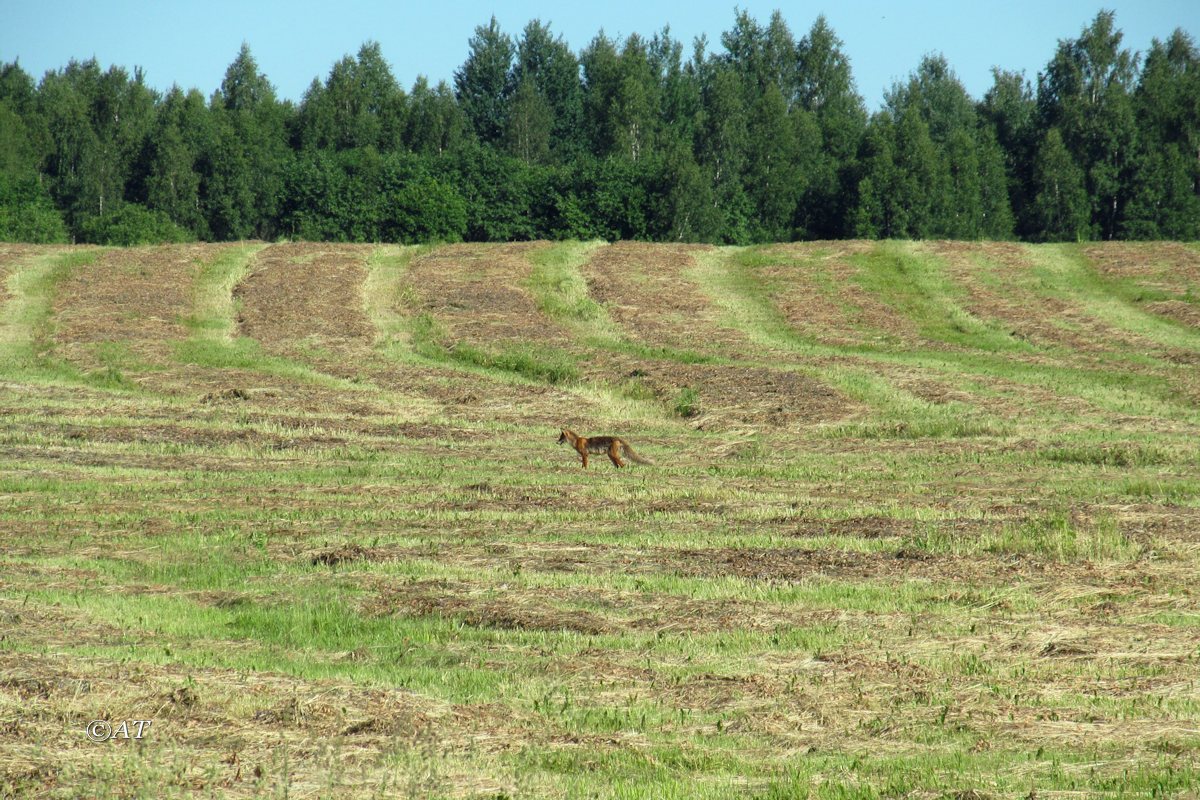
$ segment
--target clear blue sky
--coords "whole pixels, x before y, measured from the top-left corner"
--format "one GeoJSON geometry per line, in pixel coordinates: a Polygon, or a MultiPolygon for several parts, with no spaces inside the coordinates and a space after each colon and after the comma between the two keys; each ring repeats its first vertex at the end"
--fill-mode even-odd
{"type": "MultiPolygon", "coordinates": [[[[609,35],[652,34],[668,24],[690,55],[692,38],[706,33],[712,50],[719,49],[719,35],[732,26],[735,2],[670,3],[657,0],[605,0],[599,3],[434,1],[377,0],[314,2],[307,0],[160,0],[153,2],[111,0],[0,0],[0,62],[17,61],[36,78],[75,59],[97,58],[102,66],[143,67],[149,85],[163,90],[175,83],[211,94],[244,40],[281,97],[298,100],[314,77],[324,78],[335,61],[368,40],[378,41],[399,82],[408,88],[419,73],[448,81],[467,55],[467,42],[475,27],[495,15],[504,30],[516,36],[530,18],[542,19],[578,53],[602,27],[609,35]]],[[[991,84],[992,66],[1025,71],[1031,81],[1052,56],[1058,39],[1076,37],[1101,8],[1113,9],[1126,47],[1145,52],[1153,38],[1165,39],[1179,26],[1200,41],[1200,0],[1007,0],[987,3],[968,0],[930,0],[906,3],[849,0],[821,3],[744,0],[736,4],[764,23],[778,7],[798,39],[822,12],[845,44],[859,90],[870,109],[878,108],[889,85],[911,73],[925,53],[942,52],[970,93],[978,99],[991,84]]]]}

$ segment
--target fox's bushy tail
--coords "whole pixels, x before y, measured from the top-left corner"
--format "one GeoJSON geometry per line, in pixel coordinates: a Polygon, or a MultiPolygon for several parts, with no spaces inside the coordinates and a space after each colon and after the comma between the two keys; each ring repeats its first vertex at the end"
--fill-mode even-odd
{"type": "Polygon", "coordinates": [[[654,465],[654,462],[637,454],[629,443],[623,441],[622,446],[623,454],[631,460],[637,463],[648,465],[654,465]]]}

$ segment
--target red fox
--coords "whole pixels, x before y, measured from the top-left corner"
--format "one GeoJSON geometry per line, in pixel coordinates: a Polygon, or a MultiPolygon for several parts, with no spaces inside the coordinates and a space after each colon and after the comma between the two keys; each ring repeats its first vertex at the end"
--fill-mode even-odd
{"type": "Polygon", "coordinates": [[[619,468],[626,465],[620,458],[622,453],[632,461],[643,464],[652,465],[651,461],[637,454],[629,443],[618,437],[610,436],[585,437],[577,435],[568,429],[562,429],[558,444],[568,443],[580,454],[582,461],[582,467],[586,469],[588,465],[588,453],[607,454],[615,467],[619,468]]]}

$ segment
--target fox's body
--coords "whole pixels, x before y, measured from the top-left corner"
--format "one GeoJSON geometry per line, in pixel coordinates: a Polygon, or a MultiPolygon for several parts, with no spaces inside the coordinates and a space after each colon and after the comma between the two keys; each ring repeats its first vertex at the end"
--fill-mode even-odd
{"type": "Polygon", "coordinates": [[[619,468],[626,465],[621,459],[622,455],[635,462],[643,464],[652,464],[652,462],[638,455],[626,441],[618,437],[610,436],[582,437],[567,429],[562,429],[558,444],[569,444],[581,455],[583,469],[588,467],[588,454],[607,454],[615,467],[619,468]]]}

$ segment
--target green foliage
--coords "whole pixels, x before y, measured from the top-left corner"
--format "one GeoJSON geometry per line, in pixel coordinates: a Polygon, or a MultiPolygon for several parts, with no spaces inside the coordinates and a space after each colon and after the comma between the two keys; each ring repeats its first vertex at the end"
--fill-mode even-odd
{"type": "Polygon", "coordinates": [[[460,241],[466,232],[467,203],[452,185],[426,174],[423,160],[401,153],[382,155],[371,147],[333,153],[317,150],[307,152],[291,164],[285,179],[287,201],[282,218],[284,229],[300,239],[363,242],[381,242],[460,241]]]}
{"type": "Polygon", "coordinates": [[[33,177],[22,180],[9,178],[0,173],[0,242],[61,243],[68,241],[68,234],[62,216],[55,208],[44,188],[33,177]]]}
{"type": "Polygon", "coordinates": [[[1134,86],[1136,58],[1132,52],[1121,48],[1122,34],[1115,26],[1114,12],[1101,10],[1076,40],[1060,40],[1058,48],[1045,73],[1039,75],[1038,106],[1044,125],[1060,131],[1065,145],[1083,172],[1089,208],[1089,224],[1104,239],[1112,238],[1116,234],[1123,205],[1127,200],[1129,185],[1123,174],[1129,167],[1129,158],[1136,151],[1137,130],[1130,94],[1134,86]]]}
{"type": "Polygon", "coordinates": [[[97,244],[127,246],[146,244],[189,242],[193,237],[185,230],[170,220],[164,213],[150,210],[138,204],[128,202],[117,211],[88,219],[82,227],[82,235],[85,241],[97,244]]]}
{"type": "Polygon", "coordinates": [[[467,206],[465,201],[453,186],[428,177],[423,177],[409,182],[387,197],[382,233],[385,240],[406,243],[412,243],[433,241],[446,242],[461,241],[467,229],[467,206]]]}
{"type": "Polygon", "coordinates": [[[999,148],[1006,180],[1010,212],[1019,233],[1025,235],[1033,229],[1027,218],[1034,151],[1036,147],[1036,106],[1029,83],[1021,73],[1003,71],[997,68],[993,70],[993,85],[985,94],[979,110],[983,127],[999,148]]]}
{"type": "Polygon", "coordinates": [[[383,56],[378,42],[363,43],[356,57],[346,56],[333,66],[324,84],[314,81],[306,93],[298,113],[296,136],[302,148],[333,149],[337,150],[370,147],[386,151],[398,149],[404,132],[403,120],[404,102],[403,94],[383,56]]]}
{"type": "Polygon", "coordinates": [[[444,81],[431,89],[426,78],[421,75],[414,84],[406,106],[403,133],[404,145],[414,153],[431,158],[457,149],[462,143],[468,123],[449,86],[444,81]]]}
{"type": "Polygon", "coordinates": [[[61,214],[50,205],[39,203],[27,203],[15,205],[0,205],[0,241],[36,243],[40,244],[53,243],[64,243],[68,241],[68,234],[61,214]]]}
{"type": "Polygon", "coordinates": [[[534,19],[525,28],[517,48],[516,59],[510,74],[510,85],[518,87],[528,80],[537,91],[537,96],[544,101],[549,125],[548,142],[558,161],[566,161],[576,156],[584,146],[582,119],[584,90],[580,77],[579,60],[561,37],[553,37],[548,26],[534,19]]]}
{"type": "Polygon", "coordinates": [[[527,163],[539,163],[548,159],[551,128],[553,123],[552,110],[548,102],[530,76],[520,82],[514,94],[505,130],[505,145],[509,153],[527,163]]]}
{"type": "Polygon", "coordinates": [[[1053,447],[1041,451],[1041,456],[1050,462],[1057,463],[1113,467],[1133,467],[1152,466],[1172,463],[1172,457],[1160,448],[1129,443],[1119,443],[1111,445],[1080,445],[1053,447]]]}
{"type": "Polygon", "coordinates": [[[690,418],[696,416],[700,413],[699,404],[699,395],[692,387],[685,387],[680,390],[675,399],[672,410],[678,416],[684,418],[690,418]]]}
{"type": "Polygon", "coordinates": [[[583,258],[587,245],[562,244],[533,254],[530,258],[533,268],[529,284],[537,297],[540,310],[551,317],[569,323],[600,323],[607,317],[604,308],[589,295],[587,283],[577,269],[577,262],[583,258]]]}
{"type": "Polygon", "coordinates": [[[529,379],[554,384],[578,380],[579,374],[574,359],[566,353],[551,347],[522,344],[508,345],[495,352],[460,343],[448,348],[449,357],[456,361],[481,367],[515,373],[529,379]]]}
{"type": "Polygon", "coordinates": [[[417,79],[408,95],[400,88],[378,43],[369,41],[313,81],[298,105],[282,101],[244,44],[209,102],[198,91],[154,93],[139,72],[73,60],[37,84],[15,64],[0,64],[0,175],[11,181],[37,180],[61,217],[62,227],[42,201],[2,204],[0,236],[45,241],[96,237],[94,223],[131,202],[163,215],[194,238],[224,240],[288,236],[333,241],[636,239],[734,244],[843,237],[1062,240],[1115,238],[1200,238],[1200,53],[1182,29],[1153,44],[1142,63],[1125,47],[1113,12],[1103,10],[1074,38],[1062,39],[1033,88],[1022,74],[995,69],[994,84],[979,103],[970,98],[943,55],[929,55],[885,95],[885,108],[869,119],[840,40],[822,15],[797,39],[779,11],[763,23],[741,9],[713,52],[701,37],[688,58],[669,31],[613,39],[602,32],[577,54],[541,20],[531,20],[517,38],[503,32],[495,18],[476,29],[452,85],[417,79]]]}
{"type": "Polygon", "coordinates": [[[1034,197],[1030,214],[1040,238],[1049,241],[1074,241],[1088,238],[1090,231],[1086,192],[1083,173],[1069,153],[1057,128],[1050,128],[1039,149],[1035,161],[1032,186],[1034,197]]]}
{"type": "Polygon", "coordinates": [[[539,231],[537,225],[539,214],[535,213],[535,204],[546,197],[545,184],[547,173],[518,159],[489,148],[472,147],[464,148],[443,163],[438,177],[449,185],[463,188],[467,216],[465,238],[477,241],[506,241],[535,239],[539,231]]]}
{"type": "Polygon", "coordinates": [[[928,239],[938,232],[941,197],[949,191],[950,178],[945,162],[939,161],[928,127],[916,105],[907,105],[896,120],[886,111],[875,116],[868,128],[860,158],[862,176],[858,184],[858,204],[854,211],[852,230],[857,237],[928,239]]]}
{"type": "Polygon", "coordinates": [[[237,240],[255,237],[268,240],[274,238],[284,200],[284,177],[292,157],[287,141],[286,128],[291,107],[280,103],[267,77],[260,71],[247,45],[243,44],[238,56],[228,69],[220,89],[212,98],[213,132],[201,177],[207,187],[206,202],[212,235],[218,239],[237,240]]]}
{"type": "Polygon", "coordinates": [[[506,105],[511,89],[509,73],[516,49],[511,37],[501,32],[494,15],[487,26],[478,26],[469,42],[470,52],[466,61],[454,75],[455,91],[458,102],[476,135],[485,143],[496,143],[502,138],[507,115],[506,105]]]}
{"type": "Polygon", "coordinates": [[[202,195],[202,177],[198,168],[201,153],[211,137],[211,122],[202,96],[195,90],[185,95],[176,87],[169,94],[159,110],[155,126],[146,140],[141,171],[135,176],[134,195],[150,209],[165,213],[172,221],[201,238],[209,236],[208,222],[203,212],[202,195]]]}

